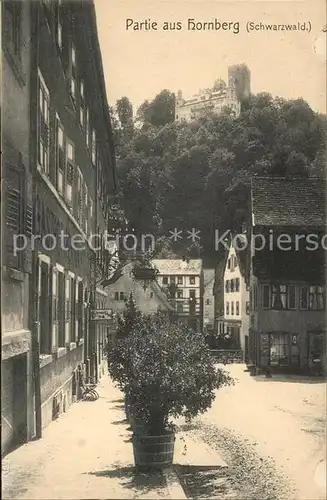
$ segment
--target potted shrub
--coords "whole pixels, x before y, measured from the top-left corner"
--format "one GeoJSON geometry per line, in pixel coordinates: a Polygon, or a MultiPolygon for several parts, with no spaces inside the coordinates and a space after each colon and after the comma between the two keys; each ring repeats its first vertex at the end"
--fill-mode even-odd
{"type": "Polygon", "coordinates": [[[164,466],[172,464],[175,438],[173,418],[181,416],[190,419],[207,410],[211,405],[215,397],[215,390],[234,382],[224,370],[217,369],[202,335],[194,333],[169,321],[167,317],[159,313],[152,316],[143,315],[134,323],[129,336],[120,342],[120,356],[124,358],[127,369],[123,376],[117,365],[117,359],[109,359],[109,372],[125,391],[129,391],[133,412],[137,422],[143,422],[133,435],[133,442],[135,466],[164,466]],[[119,382],[117,376],[118,372],[120,376],[119,382]]]}

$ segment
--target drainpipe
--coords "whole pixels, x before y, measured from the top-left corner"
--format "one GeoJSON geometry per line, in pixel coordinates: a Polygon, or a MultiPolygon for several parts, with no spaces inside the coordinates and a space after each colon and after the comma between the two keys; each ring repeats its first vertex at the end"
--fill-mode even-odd
{"type": "MultiPolygon", "coordinates": [[[[37,151],[37,146],[35,138],[37,135],[37,117],[36,113],[38,100],[37,86],[38,74],[37,70],[39,57],[39,7],[38,2],[31,2],[30,7],[31,31],[34,35],[31,38],[31,57],[30,80],[30,159],[32,178],[32,195],[33,217],[33,235],[36,231],[36,213],[37,207],[36,203],[37,185],[36,173],[37,151]]],[[[40,363],[38,329],[38,313],[37,309],[38,299],[38,284],[37,280],[38,266],[38,257],[37,250],[32,248],[32,271],[30,281],[29,295],[30,303],[30,312],[29,316],[30,328],[32,336],[32,355],[34,384],[35,404],[35,438],[39,440],[42,436],[41,386],[40,377],[40,363]]]]}

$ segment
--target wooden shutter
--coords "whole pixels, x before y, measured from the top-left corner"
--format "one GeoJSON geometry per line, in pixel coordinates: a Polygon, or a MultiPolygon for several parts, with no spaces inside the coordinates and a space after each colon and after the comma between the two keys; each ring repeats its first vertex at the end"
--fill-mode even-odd
{"type": "Polygon", "coordinates": [[[17,252],[17,255],[14,255],[14,237],[23,233],[24,213],[24,197],[23,193],[24,185],[24,171],[21,165],[21,156],[20,152],[7,143],[3,147],[3,198],[4,216],[5,222],[2,237],[4,252],[4,256],[3,263],[9,267],[18,269],[22,269],[23,255],[22,251],[17,252]]]}

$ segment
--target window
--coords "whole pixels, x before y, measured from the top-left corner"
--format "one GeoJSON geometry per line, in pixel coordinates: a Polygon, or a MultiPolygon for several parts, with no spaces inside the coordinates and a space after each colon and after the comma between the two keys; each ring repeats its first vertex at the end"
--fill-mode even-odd
{"type": "MultiPolygon", "coordinates": [[[[269,309],[286,310],[296,310],[296,302],[295,285],[291,285],[277,284],[271,285],[265,284],[262,289],[263,291],[263,308],[269,309]]],[[[304,295],[300,301],[304,302],[303,301],[304,295]]]]}
{"type": "Polygon", "coordinates": [[[231,259],[228,259],[227,266],[229,270],[231,267],[231,259]]]}
{"type": "Polygon", "coordinates": [[[246,314],[249,315],[250,313],[250,303],[248,300],[246,303],[246,314]]]}
{"type": "Polygon", "coordinates": [[[239,301],[236,301],[236,315],[239,315],[240,314],[239,309],[239,301]]]}
{"type": "Polygon", "coordinates": [[[271,288],[271,308],[274,309],[286,309],[287,307],[287,289],[286,285],[272,285],[271,288]]]}
{"type": "Polygon", "coordinates": [[[120,292],[120,299],[121,301],[125,300],[125,293],[124,292],[120,292]]]}
{"type": "Polygon", "coordinates": [[[18,162],[16,153],[11,159],[4,155],[3,159],[2,180],[3,191],[2,192],[2,206],[4,206],[5,222],[2,228],[3,229],[2,240],[5,245],[5,263],[8,267],[23,270],[23,252],[14,252],[14,237],[20,234],[24,234],[24,197],[24,173],[22,169],[14,168],[11,162],[18,162]]]}
{"type": "Polygon", "coordinates": [[[303,286],[301,287],[300,288],[300,309],[305,310],[309,309],[308,308],[308,291],[309,291],[307,286],[303,286]]]}
{"type": "Polygon", "coordinates": [[[72,196],[73,184],[75,165],[75,149],[74,145],[71,141],[67,141],[67,156],[66,179],[66,201],[70,208],[72,208],[72,196]]]}
{"type": "Polygon", "coordinates": [[[76,83],[77,79],[76,58],[76,49],[73,43],[71,44],[70,53],[70,94],[74,101],[76,101],[76,83]]]}
{"type": "Polygon", "coordinates": [[[38,126],[38,163],[41,171],[47,175],[49,175],[49,151],[50,143],[49,145],[50,135],[49,131],[50,129],[50,101],[49,92],[46,86],[42,77],[41,73],[39,71],[39,110],[38,117],[39,115],[38,126]]]}
{"type": "Polygon", "coordinates": [[[308,303],[309,307],[309,310],[324,310],[324,288],[321,286],[310,286],[309,289],[309,299],[308,303]]]}
{"type": "Polygon", "coordinates": [[[52,326],[52,347],[55,348],[58,346],[58,277],[57,270],[55,267],[52,272],[52,306],[51,311],[52,309],[52,316],[51,320],[52,326]]]}
{"type": "MultiPolygon", "coordinates": [[[[253,304],[254,310],[257,310],[258,300],[258,289],[257,285],[254,285],[253,290],[253,304]]],[[[268,298],[268,302],[269,304],[269,300],[268,298]]]]}
{"type": "Polygon", "coordinates": [[[238,292],[239,292],[240,286],[240,280],[241,279],[237,278],[235,280],[235,291],[238,292]]]}
{"type": "Polygon", "coordinates": [[[71,293],[71,279],[69,274],[65,276],[65,345],[70,344],[71,340],[72,333],[71,328],[72,310],[71,307],[72,298],[71,293]]]}
{"type": "Polygon", "coordinates": [[[8,0],[3,2],[4,10],[5,29],[8,34],[13,54],[20,60],[21,58],[22,38],[21,36],[22,24],[22,1],[8,0]]]}
{"type": "Polygon", "coordinates": [[[89,116],[89,112],[88,108],[86,108],[85,119],[85,140],[87,148],[89,148],[90,134],[90,129],[89,116]]]}
{"type": "Polygon", "coordinates": [[[162,280],[163,284],[164,285],[168,285],[168,277],[166,276],[164,276],[162,280]]]}
{"type": "Polygon", "coordinates": [[[190,286],[191,285],[195,285],[195,276],[191,276],[189,279],[190,286]]]}
{"type": "Polygon", "coordinates": [[[56,150],[57,148],[56,155],[56,161],[57,181],[56,183],[58,191],[63,197],[64,191],[66,171],[66,163],[65,148],[65,144],[64,131],[60,122],[57,117],[56,126],[56,150]]]}
{"type": "Polygon", "coordinates": [[[88,189],[85,183],[84,182],[84,187],[83,191],[84,197],[84,204],[83,223],[82,227],[86,235],[87,233],[88,235],[88,221],[89,223],[88,216],[88,189]]]}
{"type": "Polygon", "coordinates": [[[115,300],[119,300],[119,292],[115,292],[115,298],[114,296],[115,300]]]}
{"type": "Polygon", "coordinates": [[[227,293],[231,292],[230,291],[230,282],[228,279],[225,283],[226,294],[227,293]]]}
{"type": "Polygon", "coordinates": [[[170,276],[170,282],[171,284],[175,284],[175,276],[170,276]]]}
{"type": "Polygon", "coordinates": [[[293,285],[289,285],[287,288],[287,308],[290,309],[294,310],[296,307],[295,290],[295,286],[293,285]]]}
{"type": "Polygon", "coordinates": [[[83,176],[79,168],[77,168],[77,221],[80,227],[84,227],[84,212],[85,214],[84,205],[85,197],[84,192],[84,188],[85,186],[83,176]]]}
{"type": "Polygon", "coordinates": [[[229,302],[226,302],[226,315],[229,315],[229,302]]]}
{"type": "Polygon", "coordinates": [[[38,264],[38,312],[39,332],[40,354],[50,354],[52,349],[52,338],[51,340],[52,329],[50,329],[51,305],[52,300],[51,299],[52,295],[50,289],[52,292],[52,272],[50,268],[50,259],[44,256],[40,256],[38,264]]]}
{"type": "Polygon", "coordinates": [[[178,276],[177,279],[177,284],[179,285],[183,285],[183,277],[182,276],[178,276]]]}
{"type": "Polygon", "coordinates": [[[154,295],[153,292],[150,292],[150,298],[152,299],[154,295]]]}
{"type": "Polygon", "coordinates": [[[181,313],[183,313],[183,304],[181,303],[177,303],[176,306],[176,312],[181,313]]]}
{"type": "Polygon", "coordinates": [[[63,33],[62,12],[62,2],[61,0],[57,0],[56,11],[56,39],[57,45],[60,50],[61,51],[63,47],[63,33]]]}
{"type": "Polygon", "coordinates": [[[289,335],[286,333],[271,333],[269,335],[270,357],[270,361],[271,365],[287,364],[289,360],[289,335]]]}
{"type": "Polygon", "coordinates": [[[231,315],[234,315],[234,303],[232,300],[231,305],[231,315]]]}
{"type": "Polygon", "coordinates": [[[177,293],[177,298],[182,299],[183,297],[183,290],[178,290],[177,293]]]}
{"type": "Polygon", "coordinates": [[[94,129],[92,132],[92,162],[93,166],[96,166],[96,133],[94,129]]]}
{"type": "Polygon", "coordinates": [[[262,288],[263,298],[263,308],[267,309],[268,308],[270,307],[270,286],[265,284],[262,288]]]}
{"type": "Polygon", "coordinates": [[[230,291],[233,292],[234,292],[234,279],[232,279],[230,283],[230,288],[231,286],[230,291]]]}
{"type": "Polygon", "coordinates": [[[210,299],[206,299],[206,305],[211,305],[211,300],[210,299]]]}

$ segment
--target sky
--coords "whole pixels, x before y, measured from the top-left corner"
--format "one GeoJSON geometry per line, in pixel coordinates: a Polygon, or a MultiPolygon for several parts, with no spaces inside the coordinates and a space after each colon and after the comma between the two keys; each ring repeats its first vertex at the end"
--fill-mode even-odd
{"type": "Polygon", "coordinates": [[[164,88],[176,93],[181,88],[184,97],[189,98],[200,89],[211,87],[217,78],[227,79],[228,66],[241,63],[247,64],[251,72],[251,89],[253,93],[266,92],[289,99],[303,97],[315,111],[326,113],[326,0],[132,0],[94,0],[96,10],[99,40],[101,50],[109,104],[114,105],[117,99],[126,95],[131,101],[135,109],[146,99],[152,99],[164,88]],[[217,21],[217,23],[231,23],[226,30],[188,30],[188,18],[198,23],[217,21]],[[306,30],[265,30],[261,27],[269,24],[286,24],[299,25],[306,30]],[[157,23],[157,30],[133,29],[146,20],[157,23]],[[182,30],[163,31],[164,22],[181,22],[182,30]],[[260,29],[249,30],[253,25],[260,29]],[[127,28],[128,21],[131,26],[127,28]]]}

